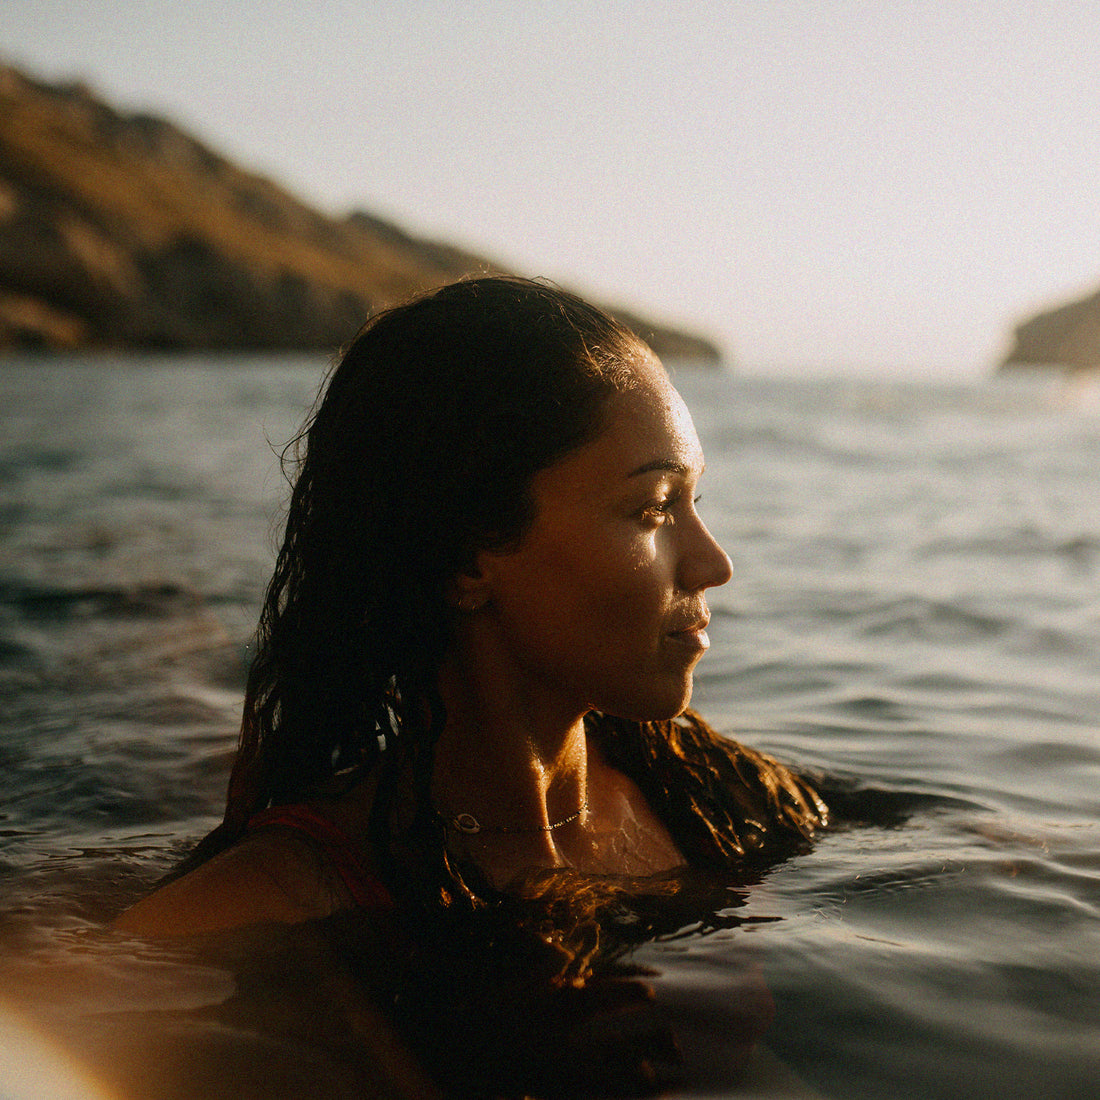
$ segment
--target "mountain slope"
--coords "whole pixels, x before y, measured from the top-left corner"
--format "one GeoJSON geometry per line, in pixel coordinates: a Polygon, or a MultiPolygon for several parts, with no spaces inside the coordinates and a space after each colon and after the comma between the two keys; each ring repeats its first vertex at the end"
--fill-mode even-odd
{"type": "MultiPolygon", "coordinates": [[[[0,67],[0,348],[336,348],[347,340],[371,311],[421,290],[471,274],[504,270],[496,262],[445,244],[420,240],[367,213],[334,219],[315,211],[272,182],[234,165],[168,122],[146,115],[122,115],[80,85],[49,86],[8,67],[0,67]]],[[[704,339],[631,318],[659,354],[716,360],[719,352],[704,339]]]]}

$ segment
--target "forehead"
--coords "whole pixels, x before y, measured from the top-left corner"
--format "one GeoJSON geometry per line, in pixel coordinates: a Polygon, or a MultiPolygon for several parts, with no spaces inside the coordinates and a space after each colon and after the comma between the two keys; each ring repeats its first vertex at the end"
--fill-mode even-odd
{"type": "Polygon", "coordinates": [[[533,487],[538,497],[572,487],[588,495],[596,485],[606,487],[609,492],[620,490],[643,470],[679,467],[697,476],[702,472],[703,454],[690,413],[660,365],[654,361],[647,361],[636,370],[633,385],[611,397],[605,405],[602,430],[596,437],[536,476],[533,487]]]}

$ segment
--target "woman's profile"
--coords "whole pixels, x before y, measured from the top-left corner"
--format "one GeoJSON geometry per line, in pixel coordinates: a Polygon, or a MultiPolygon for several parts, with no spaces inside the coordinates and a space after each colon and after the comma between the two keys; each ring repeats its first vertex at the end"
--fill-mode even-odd
{"type": "Polygon", "coordinates": [[[282,544],[261,617],[225,818],[169,882],[121,916],[118,928],[147,936],[189,935],[266,922],[293,924],[341,914],[410,914],[408,928],[494,910],[518,897],[566,897],[571,889],[612,892],[623,882],[656,881],[685,867],[743,873],[804,848],[827,810],[808,783],[769,758],[720,736],[689,708],[694,668],[707,649],[707,590],[729,580],[731,564],[695,510],[705,459],[689,414],[658,360],[640,339],[604,312],[549,284],[510,278],[483,278],[455,284],[374,317],[345,351],[299,441],[299,463],[282,544]]]}

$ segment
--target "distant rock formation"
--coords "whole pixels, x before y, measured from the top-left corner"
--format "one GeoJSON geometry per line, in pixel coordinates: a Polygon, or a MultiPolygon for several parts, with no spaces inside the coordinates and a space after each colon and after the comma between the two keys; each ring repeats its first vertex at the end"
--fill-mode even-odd
{"type": "Polygon", "coordinates": [[[1002,371],[1025,367],[1061,367],[1076,370],[1094,370],[1100,368],[1100,290],[1093,295],[1038,314],[1018,325],[1014,331],[1014,346],[1000,366],[1002,371]]]}
{"type": "MultiPolygon", "coordinates": [[[[335,220],[312,209],[270,181],[238,168],[166,121],[143,114],[121,115],[81,85],[51,86],[0,65],[0,349],[144,348],[149,349],[334,349],[348,340],[371,312],[418,291],[471,274],[503,271],[498,263],[448,245],[422,240],[364,212],[335,220]]],[[[718,361],[719,350],[702,338],[629,316],[613,308],[663,356],[718,361]]]]}

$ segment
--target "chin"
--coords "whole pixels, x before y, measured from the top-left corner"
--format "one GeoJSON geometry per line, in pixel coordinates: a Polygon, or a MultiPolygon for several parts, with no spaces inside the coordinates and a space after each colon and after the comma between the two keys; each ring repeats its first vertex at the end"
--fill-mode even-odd
{"type": "Polygon", "coordinates": [[[671,720],[683,714],[690,704],[692,693],[692,683],[690,679],[686,685],[681,684],[661,694],[651,693],[648,698],[634,700],[629,706],[598,708],[619,718],[638,722],[671,720]]]}

